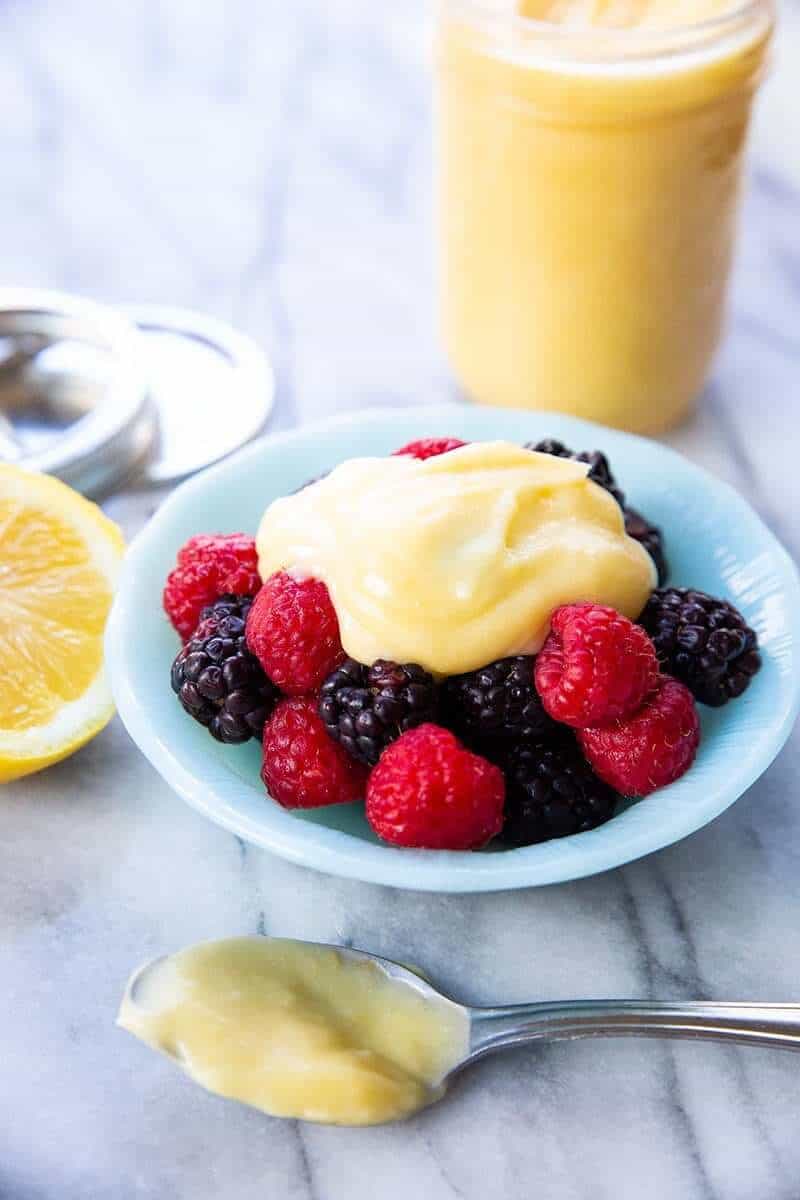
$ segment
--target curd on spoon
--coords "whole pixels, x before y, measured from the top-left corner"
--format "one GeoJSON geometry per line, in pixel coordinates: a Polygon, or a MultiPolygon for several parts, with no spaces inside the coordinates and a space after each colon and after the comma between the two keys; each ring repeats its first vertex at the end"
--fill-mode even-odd
{"type": "Polygon", "coordinates": [[[419,991],[385,973],[369,957],[323,945],[263,937],[244,937],[196,945],[160,961],[134,976],[123,999],[118,1024],[173,1059],[197,1082],[209,1090],[239,1100],[272,1115],[336,1124],[365,1125],[402,1118],[441,1097],[445,1075],[467,1052],[470,1022],[461,1008],[421,987],[419,991]]]}
{"type": "Polygon", "coordinates": [[[444,995],[412,969],[363,951],[268,937],[245,937],[199,944],[144,966],[129,980],[118,1024],[173,1059],[203,1087],[275,1115],[336,1124],[367,1125],[403,1118],[441,1098],[455,1074],[491,1052],[525,1044],[564,1038],[636,1036],[702,1039],[800,1050],[800,1007],[790,1004],[608,1000],[549,1001],[498,1007],[469,1008],[444,995]]]}

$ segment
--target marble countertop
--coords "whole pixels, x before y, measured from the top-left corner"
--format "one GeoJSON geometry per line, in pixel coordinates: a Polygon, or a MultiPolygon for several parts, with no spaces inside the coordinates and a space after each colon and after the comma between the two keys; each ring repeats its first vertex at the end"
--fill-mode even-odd
{"type": "MultiPolygon", "coordinates": [[[[128,970],[142,959],[200,938],[257,931],[351,943],[423,965],[464,999],[481,1002],[598,995],[800,1000],[800,741],[797,734],[759,784],[709,828],[657,855],[597,878],[542,890],[474,897],[412,894],[330,878],[283,863],[210,825],[172,796],[116,723],[72,761],[3,790],[0,819],[0,1200],[407,1200],[530,1200],[796,1200],[800,1187],[799,1060],[780,1052],[636,1041],[555,1045],[485,1063],[440,1106],[403,1125],[357,1132],[275,1121],[206,1094],[113,1026],[115,1011],[128,970]]],[[[452,388],[435,342],[431,297],[425,0],[389,6],[355,0],[119,1],[7,0],[0,8],[1,269],[3,281],[63,288],[106,299],[192,305],[233,321],[268,346],[280,377],[275,428],[358,406],[447,400],[452,388]]],[[[760,107],[729,334],[697,420],[671,438],[678,448],[740,488],[794,553],[800,551],[800,472],[796,469],[800,367],[800,4],[786,0],[777,63],[760,107]]],[[[130,534],[148,517],[159,497],[132,493],[108,503],[130,534]]]]}

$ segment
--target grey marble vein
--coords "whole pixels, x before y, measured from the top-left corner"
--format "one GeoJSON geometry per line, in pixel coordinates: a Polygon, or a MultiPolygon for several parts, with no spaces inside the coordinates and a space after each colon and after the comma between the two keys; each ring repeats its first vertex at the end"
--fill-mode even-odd
{"type": "MultiPolygon", "coordinates": [[[[487,1062],[462,1079],[446,1102],[398,1127],[343,1131],[274,1121],[206,1094],[113,1027],[123,980],[137,961],[194,940],[240,932],[268,932],[365,946],[425,967],[454,993],[476,1003],[599,994],[800,999],[800,821],[797,779],[800,734],[740,803],[694,837],[618,872],[560,887],[489,897],[424,896],[321,876],[271,857],[203,821],[172,796],[115,722],[89,748],[52,771],[3,790],[0,809],[0,1200],[478,1200],[795,1200],[800,1192],[798,1060],[776,1052],[633,1041],[553,1045],[487,1062]]],[[[387,6],[360,0],[111,0],[4,0],[0,5],[0,260],[3,282],[79,290],[101,299],[191,305],[233,321],[270,349],[280,378],[275,428],[366,405],[427,403],[456,397],[436,340],[431,218],[428,54],[429,6],[422,0],[387,6]]],[[[742,490],[795,553],[800,552],[797,395],[800,365],[800,1],[785,0],[781,41],[755,123],[751,174],[726,340],[698,417],[668,438],[673,445],[742,490]]],[[[133,491],[108,501],[107,510],[133,534],[161,497],[133,491]]]]}

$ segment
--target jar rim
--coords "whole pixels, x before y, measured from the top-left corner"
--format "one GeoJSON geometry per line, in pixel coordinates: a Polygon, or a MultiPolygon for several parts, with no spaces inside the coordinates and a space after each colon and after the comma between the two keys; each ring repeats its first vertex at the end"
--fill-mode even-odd
{"type": "MultiPolygon", "coordinates": [[[[732,4],[729,10],[699,21],[663,28],[640,28],[625,26],[601,26],[603,48],[597,57],[606,58],[635,51],[637,55],[656,56],[673,53],[686,45],[700,41],[704,44],[728,37],[754,19],[766,18],[771,25],[774,18],[774,0],[740,0],[739,4],[732,4]]],[[[516,11],[506,9],[491,0],[440,0],[441,7],[451,15],[461,15],[463,19],[490,29],[527,36],[546,37],[566,51],[570,42],[578,38],[585,38],[587,33],[598,32],[598,26],[566,26],[560,23],[527,16],[516,11]]]]}

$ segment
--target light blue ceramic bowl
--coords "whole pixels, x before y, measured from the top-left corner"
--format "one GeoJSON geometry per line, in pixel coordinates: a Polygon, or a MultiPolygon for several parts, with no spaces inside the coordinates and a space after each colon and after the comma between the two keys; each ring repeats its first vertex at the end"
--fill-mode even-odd
{"type": "Polygon", "coordinates": [[[739,495],[664,446],[563,416],[451,406],[360,413],[262,440],[176,489],[131,546],[108,627],[106,653],[118,710],[132,738],[177,793],[207,817],[247,840],[295,862],[335,874],[403,888],[448,892],[470,892],[518,888],[579,878],[622,864],[672,843],[706,824],[735,801],[763,772],[784,744],[797,714],[800,696],[800,587],[796,570],[783,548],[739,495]],[[361,805],[338,806],[301,814],[284,811],[266,795],[259,778],[259,746],[223,747],[183,712],[169,688],[169,667],[179,645],[161,610],[161,589],[180,545],[193,533],[212,531],[255,531],[266,504],[349,456],[385,454],[414,437],[451,434],[469,440],[505,439],[522,442],[553,435],[576,448],[603,448],[632,503],[665,528],[673,583],[690,584],[734,600],[760,635],[765,665],[743,698],[720,711],[703,711],[704,739],[696,764],[681,781],[631,806],[597,830],[531,847],[475,853],[402,850],[380,843],[368,828],[361,805]]]}

